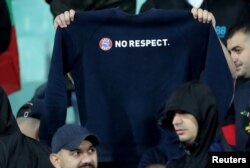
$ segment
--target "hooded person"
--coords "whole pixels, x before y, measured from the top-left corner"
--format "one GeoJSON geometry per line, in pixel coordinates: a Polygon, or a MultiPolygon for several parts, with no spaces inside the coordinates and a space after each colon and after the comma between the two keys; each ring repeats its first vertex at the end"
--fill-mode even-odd
{"type": "Polygon", "coordinates": [[[161,118],[160,116],[160,123],[163,128],[169,130],[174,130],[176,133],[180,141],[180,146],[185,150],[185,154],[177,158],[170,160],[167,164],[167,168],[180,168],[178,167],[185,168],[185,167],[192,168],[203,168],[207,167],[208,161],[207,162],[209,148],[215,136],[218,126],[217,111],[216,102],[215,98],[213,94],[207,86],[197,81],[192,81],[185,84],[176,89],[170,97],[163,113],[161,118]]]}
{"type": "Polygon", "coordinates": [[[27,102],[19,108],[19,109],[16,116],[16,120],[19,127],[19,128],[23,134],[29,137],[34,139],[39,140],[39,133],[40,123],[40,119],[42,112],[44,109],[44,100],[35,98],[27,102]]]}
{"type": "Polygon", "coordinates": [[[3,168],[35,168],[33,167],[40,168],[48,168],[52,167],[49,159],[50,149],[35,139],[29,137],[23,134],[20,130],[16,120],[12,113],[12,110],[7,96],[3,89],[0,86],[0,167],[3,168]]]}

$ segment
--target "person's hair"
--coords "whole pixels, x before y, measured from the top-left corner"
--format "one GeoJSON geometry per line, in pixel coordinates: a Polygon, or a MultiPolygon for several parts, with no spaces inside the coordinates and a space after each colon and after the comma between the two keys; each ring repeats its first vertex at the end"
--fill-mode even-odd
{"type": "Polygon", "coordinates": [[[39,124],[40,122],[41,121],[35,118],[29,118],[31,117],[27,118],[23,117],[19,117],[17,118],[16,119],[16,120],[19,126],[20,125],[30,125],[28,126],[33,127],[35,125],[39,124]]]}
{"type": "Polygon", "coordinates": [[[235,33],[240,32],[244,32],[242,33],[250,35],[250,22],[243,22],[245,23],[241,23],[236,25],[230,29],[228,35],[227,34],[227,39],[228,39],[232,38],[235,33]]]}

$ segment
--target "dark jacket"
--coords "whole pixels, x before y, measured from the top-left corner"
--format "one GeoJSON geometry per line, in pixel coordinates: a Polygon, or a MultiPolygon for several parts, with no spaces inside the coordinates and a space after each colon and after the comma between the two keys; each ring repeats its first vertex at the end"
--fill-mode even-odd
{"type": "Polygon", "coordinates": [[[33,139],[26,136],[22,134],[12,113],[11,107],[7,96],[1,87],[0,90],[0,167],[3,168],[48,168],[52,167],[49,158],[50,151],[48,147],[33,139]]]}
{"type": "Polygon", "coordinates": [[[209,88],[205,85],[199,82],[190,82],[185,84],[180,87],[171,95],[169,99],[162,117],[161,116],[160,122],[165,129],[173,130],[174,128],[172,124],[173,117],[176,110],[180,110],[191,114],[195,117],[198,122],[198,134],[195,140],[195,142],[190,145],[184,144],[184,143],[180,145],[186,150],[186,154],[178,158],[170,160],[167,165],[168,168],[186,168],[202,168],[207,167],[207,157],[210,146],[214,138],[217,129],[218,123],[217,110],[215,98],[209,88]]]}
{"type": "Polygon", "coordinates": [[[138,168],[145,168],[150,165],[155,164],[159,164],[166,165],[167,162],[172,159],[175,158],[179,157],[185,154],[184,150],[183,149],[179,147],[179,141],[177,136],[172,132],[167,132],[169,133],[165,133],[168,137],[164,139],[164,142],[146,151],[142,156],[139,163],[138,168]],[[169,137],[170,134],[171,135],[173,134],[173,137],[169,137]]]}
{"type": "Polygon", "coordinates": [[[247,131],[245,131],[246,127],[249,126],[249,121],[247,117],[240,113],[245,111],[249,112],[250,98],[250,79],[239,82],[237,81],[238,83],[236,87],[234,101],[234,112],[236,131],[236,148],[235,146],[236,151],[246,151],[246,148],[247,142],[250,136],[250,133],[247,131]]]}
{"type": "Polygon", "coordinates": [[[129,13],[133,14],[135,13],[136,1],[137,0],[83,0],[53,0],[50,5],[51,5],[51,11],[54,16],[56,16],[59,14],[71,9],[78,10],[82,10],[86,11],[93,10],[98,10],[102,9],[119,7],[122,10],[129,13]]]}

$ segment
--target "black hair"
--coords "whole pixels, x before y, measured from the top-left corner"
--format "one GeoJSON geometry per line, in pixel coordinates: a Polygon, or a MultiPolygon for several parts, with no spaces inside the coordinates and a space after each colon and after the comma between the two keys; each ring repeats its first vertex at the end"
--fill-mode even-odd
{"type": "Polygon", "coordinates": [[[227,34],[227,39],[232,38],[233,35],[238,32],[242,32],[246,34],[249,34],[250,36],[250,22],[248,21],[249,22],[244,22],[236,25],[232,27],[229,31],[228,36],[227,34]]]}

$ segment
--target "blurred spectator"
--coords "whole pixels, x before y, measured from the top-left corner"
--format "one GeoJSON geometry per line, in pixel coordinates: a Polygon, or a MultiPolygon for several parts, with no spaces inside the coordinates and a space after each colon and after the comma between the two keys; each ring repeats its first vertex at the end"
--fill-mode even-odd
{"type": "Polygon", "coordinates": [[[87,11],[92,10],[98,10],[102,9],[113,8],[117,7],[126,12],[133,14],[135,13],[136,4],[136,0],[92,0],[83,0],[85,1],[79,0],[46,0],[46,2],[50,4],[51,10],[52,13],[54,17],[64,12],[65,11],[69,11],[70,9],[87,11]]]}
{"type": "Polygon", "coordinates": [[[16,116],[16,120],[21,131],[21,132],[27,136],[37,140],[39,140],[39,136],[40,118],[41,112],[44,108],[44,100],[31,100],[23,105],[18,111],[16,116]]]}
{"type": "MultiPolygon", "coordinates": [[[[52,167],[52,166],[49,160],[50,149],[38,141],[23,134],[22,134],[14,117],[12,113],[11,107],[7,96],[2,88],[0,88],[0,167],[3,168],[34,168],[32,167],[41,168],[48,168],[52,167]]],[[[32,126],[34,125],[30,125],[30,127],[32,126]]]]}

